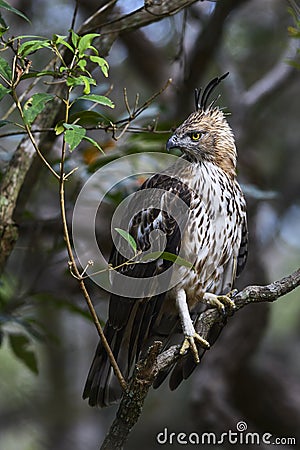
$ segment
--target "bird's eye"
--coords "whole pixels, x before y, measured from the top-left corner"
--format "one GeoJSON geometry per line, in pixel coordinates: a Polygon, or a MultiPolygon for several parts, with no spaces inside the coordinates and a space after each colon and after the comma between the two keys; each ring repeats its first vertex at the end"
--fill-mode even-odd
{"type": "Polygon", "coordinates": [[[196,141],[200,140],[202,133],[198,132],[195,132],[191,133],[191,139],[194,141],[196,141]]]}

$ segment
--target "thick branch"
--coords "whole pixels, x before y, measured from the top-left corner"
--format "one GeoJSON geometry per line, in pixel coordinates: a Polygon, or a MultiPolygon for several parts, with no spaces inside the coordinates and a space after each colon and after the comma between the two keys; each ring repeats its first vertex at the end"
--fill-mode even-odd
{"type": "Polygon", "coordinates": [[[131,31],[162,19],[163,18],[174,14],[198,1],[199,0],[164,0],[157,2],[149,0],[145,2],[144,6],[122,17],[118,17],[103,25],[102,17],[103,7],[99,9],[96,13],[83,24],[79,31],[83,34],[92,32],[102,26],[102,34],[108,34],[114,32],[120,33],[124,31],[131,31]]]}
{"type": "MultiPolygon", "coordinates": [[[[123,448],[125,443],[132,428],[137,421],[142,411],[142,407],[147,395],[149,389],[158,373],[174,364],[179,358],[179,348],[181,347],[176,344],[159,355],[160,343],[156,342],[150,349],[146,360],[138,363],[130,384],[122,399],[115,419],[103,444],[101,450],[115,449],[120,450],[123,448]]],[[[234,299],[236,307],[234,313],[248,304],[266,302],[272,302],[290,292],[300,285],[300,268],[290,275],[265,286],[249,286],[237,293],[234,299]]],[[[223,323],[224,319],[221,314],[217,309],[206,309],[200,316],[196,324],[196,330],[203,338],[207,338],[212,326],[219,322],[223,323]]]]}
{"type": "Polygon", "coordinates": [[[79,29],[79,34],[84,34],[97,31],[100,31],[101,35],[99,43],[103,56],[107,55],[113,43],[120,34],[132,31],[158,21],[178,13],[178,12],[199,0],[164,0],[157,2],[149,0],[144,2],[146,5],[124,16],[116,17],[112,20],[103,24],[103,20],[101,16],[101,10],[97,11],[92,18],[87,20],[79,29]]]}

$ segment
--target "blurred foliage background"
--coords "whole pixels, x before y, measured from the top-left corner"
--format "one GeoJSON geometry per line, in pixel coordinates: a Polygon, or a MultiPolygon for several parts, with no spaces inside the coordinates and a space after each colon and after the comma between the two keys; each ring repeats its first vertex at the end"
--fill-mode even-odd
{"type": "MultiPolygon", "coordinates": [[[[269,282],[288,274],[300,266],[300,130],[299,123],[300,73],[297,67],[299,41],[291,36],[294,19],[288,8],[292,4],[281,0],[226,0],[216,2],[200,1],[174,15],[132,32],[120,34],[106,56],[110,66],[109,78],[98,83],[97,93],[103,94],[112,89],[109,95],[116,105],[111,117],[115,122],[127,116],[122,89],[126,88],[132,105],[138,92],[141,103],[163,87],[170,76],[174,81],[133,124],[138,127],[150,127],[158,120],[158,129],[167,133],[125,133],[117,142],[106,131],[94,130],[93,137],[105,151],[104,157],[97,149],[85,144],[70,158],[69,167],[80,167],[67,186],[69,219],[77,195],[86,179],[105,162],[133,152],[162,151],[171,129],[182,121],[193,108],[193,91],[214,77],[227,71],[231,74],[222,85],[219,103],[232,113],[228,119],[235,133],[239,155],[238,174],[246,195],[249,210],[250,252],[248,265],[238,282],[238,287],[269,282]]],[[[19,227],[19,239],[5,269],[0,286],[0,448],[4,450],[90,450],[98,448],[116,412],[116,407],[103,410],[91,409],[80,397],[97,341],[97,335],[77,286],[67,270],[67,257],[62,238],[57,185],[40,162],[36,160],[28,173],[18,203],[15,219],[19,227]]],[[[241,420],[247,421],[249,431],[269,432],[276,436],[294,436],[300,443],[300,291],[296,290],[274,304],[249,306],[235,316],[193,376],[175,392],[169,392],[167,383],[157,391],[152,390],[147,400],[142,418],[132,433],[127,448],[157,449],[156,435],[166,427],[172,432],[207,431],[225,432],[241,420]]],[[[31,24],[10,13],[5,14],[12,35],[30,34],[51,37],[53,33],[66,35],[71,25],[75,2],[68,0],[11,0],[11,4],[30,17],[31,24]]],[[[109,220],[117,203],[124,194],[123,190],[112,195],[100,217],[98,232],[107,254],[110,249],[109,220]]],[[[0,170],[3,175],[20,139],[19,135],[7,136],[7,128],[2,132],[0,144],[0,170]]],[[[143,6],[144,2],[137,0],[118,0],[111,13],[112,17],[127,14],[143,6]]],[[[89,288],[101,319],[106,319],[107,295],[91,282],[89,288]]],[[[91,0],[79,0],[78,16],[75,28],[94,13],[97,5],[91,0]]],[[[53,139],[49,144],[49,159],[56,165],[58,143],[53,139]]],[[[40,69],[48,62],[41,52],[33,58],[33,65],[40,69]]],[[[10,104],[1,102],[1,113],[6,112],[10,104]]],[[[137,186],[127,186],[129,191],[137,186]]]]}

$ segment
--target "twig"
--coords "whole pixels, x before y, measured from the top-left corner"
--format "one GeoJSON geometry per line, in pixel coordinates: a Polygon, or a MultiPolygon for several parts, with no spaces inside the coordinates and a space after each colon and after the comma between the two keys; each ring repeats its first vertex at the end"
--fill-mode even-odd
{"type": "MultiPolygon", "coordinates": [[[[142,411],[142,407],[149,389],[158,373],[172,366],[179,358],[180,345],[174,345],[159,355],[160,343],[156,342],[149,350],[148,355],[144,361],[140,361],[137,365],[135,371],[126,391],[123,396],[115,419],[102,445],[100,450],[119,450],[123,449],[132,428],[138,420],[142,411]]],[[[290,275],[265,286],[248,286],[234,296],[234,300],[236,307],[234,313],[249,304],[265,302],[272,302],[293,290],[300,285],[300,268],[290,275]]],[[[213,325],[221,321],[223,323],[224,319],[221,313],[216,309],[208,309],[200,315],[195,327],[197,331],[203,338],[207,337],[213,325]]]]}
{"type": "MultiPolygon", "coordinates": [[[[94,323],[102,343],[108,355],[108,357],[121,386],[124,391],[127,386],[126,382],[121,372],[104,333],[91,299],[86,287],[84,280],[81,275],[77,266],[72,247],[66,215],[65,197],[64,186],[65,188],[66,175],[64,172],[66,153],[66,143],[64,139],[62,146],[60,165],[59,186],[60,204],[61,216],[63,228],[63,233],[66,247],[70,261],[69,266],[73,275],[79,281],[79,285],[89,309],[94,323]]],[[[69,99],[70,89],[64,101],[65,107],[65,115],[64,119],[67,124],[69,120],[70,101],[69,99]]]]}
{"type": "Polygon", "coordinates": [[[124,102],[125,106],[128,114],[130,115],[128,116],[131,116],[131,112],[128,100],[127,89],[126,87],[123,88],[124,102]]]}
{"type": "Polygon", "coordinates": [[[124,99],[125,105],[129,115],[127,118],[118,121],[113,124],[116,126],[121,125],[125,123],[125,124],[129,124],[131,122],[135,119],[146,110],[155,99],[159,96],[170,86],[172,82],[172,78],[169,78],[163,87],[146,100],[140,107],[138,107],[139,95],[137,94],[135,99],[135,103],[132,112],[130,109],[129,103],[128,101],[126,88],[124,91],[124,99]]]}
{"type": "MultiPolygon", "coordinates": [[[[144,127],[142,126],[134,126],[130,125],[126,130],[126,132],[135,133],[142,133],[165,134],[169,134],[175,130],[170,129],[164,130],[156,130],[157,125],[157,121],[156,119],[154,125],[149,124],[149,125],[144,127]]],[[[116,131],[116,128],[113,122],[110,123],[113,125],[109,125],[102,123],[95,126],[85,127],[87,131],[97,130],[101,130],[112,133],[116,131]]],[[[6,137],[27,135],[27,131],[23,130],[21,131],[12,131],[0,134],[0,139],[6,137]]],[[[45,128],[31,130],[31,135],[51,132],[55,131],[53,127],[45,128]]]]}

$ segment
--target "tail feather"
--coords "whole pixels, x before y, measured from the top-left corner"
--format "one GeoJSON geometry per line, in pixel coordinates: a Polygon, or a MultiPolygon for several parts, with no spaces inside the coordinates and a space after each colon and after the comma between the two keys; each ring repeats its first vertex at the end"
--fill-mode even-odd
{"type": "MultiPolygon", "coordinates": [[[[154,298],[147,302],[143,301],[137,301],[133,304],[129,315],[126,322],[124,320],[124,326],[118,327],[113,327],[108,321],[104,329],[104,333],[119,367],[126,381],[129,379],[133,366],[138,358],[149,336],[149,323],[153,317],[153,313],[154,307],[160,299],[154,298]]],[[[83,393],[83,399],[88,398],[91,406],[99,405],[101,407],[108,406],[120,399],[122,392],[119,382],[112,369],[108,355],[101,342],[97,346],[96,352],[87,378],[83,393]]]]}

